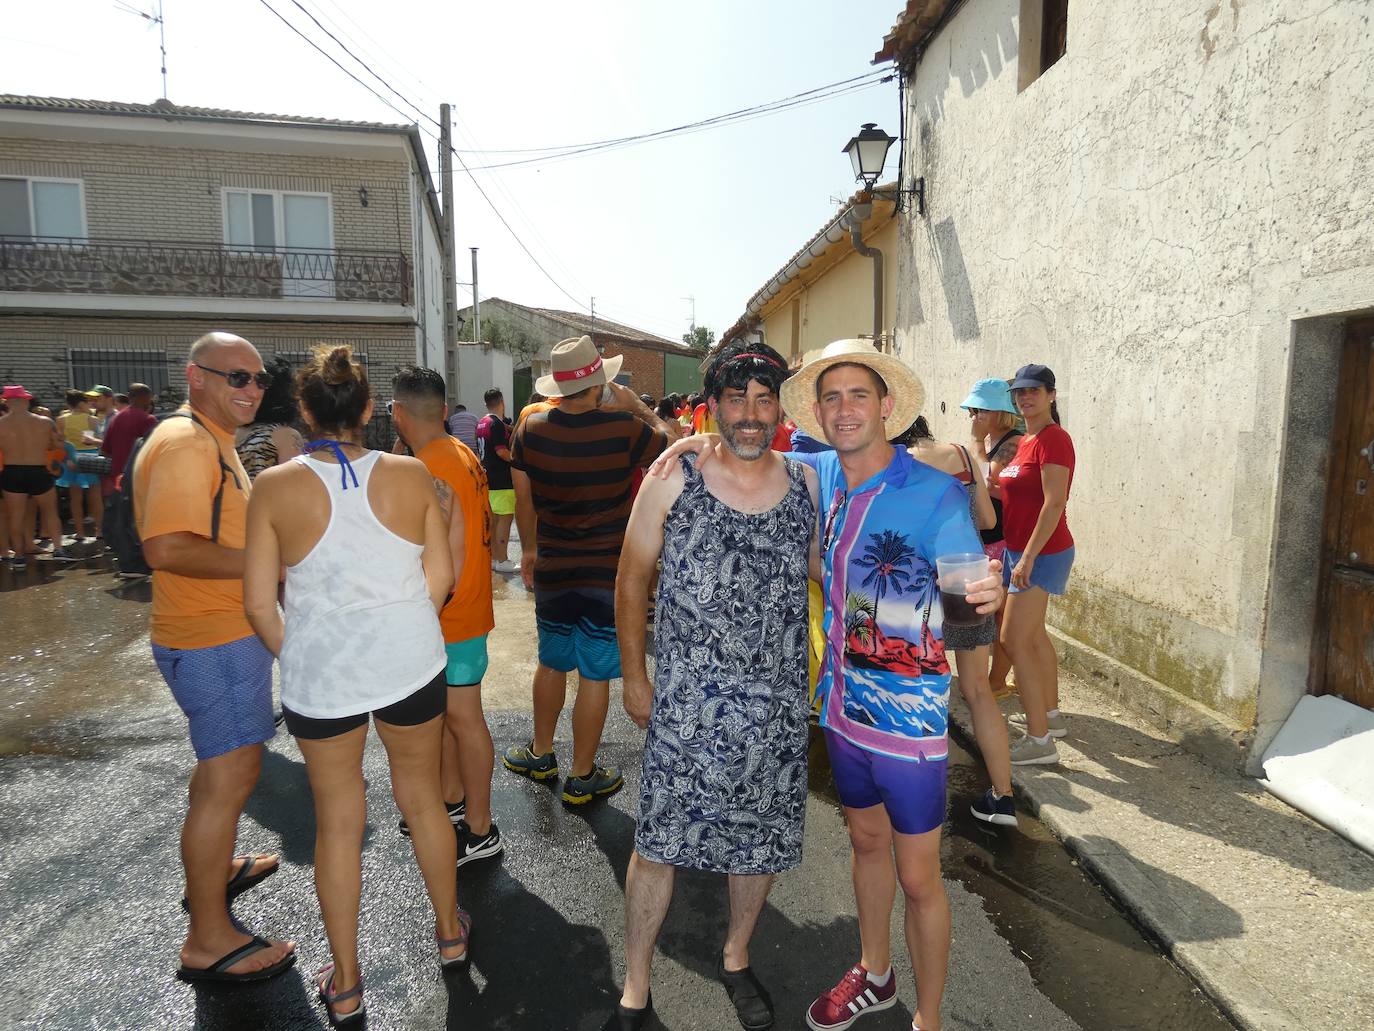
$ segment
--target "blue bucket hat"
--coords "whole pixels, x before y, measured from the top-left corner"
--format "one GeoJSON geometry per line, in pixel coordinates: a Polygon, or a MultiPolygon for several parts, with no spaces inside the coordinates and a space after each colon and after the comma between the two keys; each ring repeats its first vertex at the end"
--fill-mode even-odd
{"type": "Polygon", "coordinates": [[[987,378],[976,382],[968,396],[960,407],[970,409],[1005,412],[1015,415],[1019,414],[1011,401],[1010,390],[1006,381],[998,378],[987,378]]]}

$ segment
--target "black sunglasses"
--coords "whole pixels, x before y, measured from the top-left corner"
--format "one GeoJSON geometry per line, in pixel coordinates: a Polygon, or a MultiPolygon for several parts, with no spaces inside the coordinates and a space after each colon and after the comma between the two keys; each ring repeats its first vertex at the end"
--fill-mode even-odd
{"type": "Polygon", "coordinates": [[[252,382],[265,391],[272,385],[272,375],[265,371],[252,373],[242,370],[226,372],[201,365],[193,362],[196,368],[224,377],[231,388],[240,389],[252,382]]]}

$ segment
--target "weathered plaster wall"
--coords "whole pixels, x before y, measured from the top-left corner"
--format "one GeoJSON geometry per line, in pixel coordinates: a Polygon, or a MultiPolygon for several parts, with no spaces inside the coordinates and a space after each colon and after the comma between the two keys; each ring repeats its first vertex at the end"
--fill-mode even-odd
{"type": "MultiPolygon", "coordinates": [[[[947,439],[967,432],[958,404],[972,379],[1043,361],[1058,373],[1061,408],[1079,457],[1068,517],[1079,547],[1072,591],[1051,613],[1059,629],[1151,682],[1198,701],[1243,731],[1255,724],[1276,558],[1287,539],[1309,541],[1319,532],[1320,511],[1278,503],[1296,320],[1374,307],[1374,75],[1373,6],[1356,0],[1276,4],[1245,0],[1140,0],[1126,14],[1115,4],[1071,4],[1067,56],[1018,94],[1018,0],[982,0],[964,6],[932,42],[910,80],[908,174],[926,176],[929,215],[904,220],[897,316],[898,348],[927,382],[933,426],[947,439]]],[[[1301,388],[1304,404],[1332,389],[1328,378],[1301,388]]],[[[1292,688],[1292,660],[1276,675],[1292,688]]]]}
{"type": "MultiPolygon", "coordinates": [[[[821,348],[836,340],[873,334],[873,261],[858,254],[845,242],[843,258],[812,283],[781,295],[766,311],[764,322],[765,341],[785,355],[789,355],[792,336],[792,304],[795,299],[799,304],[799,353],[821,348]]],[[[896,322],[898,273],[898,223],[893,219],[864,239],[865,245],[882,250],[884,257],[884,334],[890,334],[896,322]]]]}

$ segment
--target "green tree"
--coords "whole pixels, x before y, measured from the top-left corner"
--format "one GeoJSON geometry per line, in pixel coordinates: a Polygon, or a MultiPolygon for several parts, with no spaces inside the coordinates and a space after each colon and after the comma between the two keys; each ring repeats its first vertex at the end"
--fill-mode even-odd
{"type": "Polygon", "coordinates": [[[482,334],[484,341],[512,356],[514,366],[518,368],[529,365],[540,349],[540,343],[531,337],[524,329],[504,318],[482,319],[482,334]]]}
{"type": "Polygon", "coordinates": [[[684,343],[695,351],[703,353],[707,352],[715,341],[715,332],[704,326],[694,325],[682,338],[684,343]]]}

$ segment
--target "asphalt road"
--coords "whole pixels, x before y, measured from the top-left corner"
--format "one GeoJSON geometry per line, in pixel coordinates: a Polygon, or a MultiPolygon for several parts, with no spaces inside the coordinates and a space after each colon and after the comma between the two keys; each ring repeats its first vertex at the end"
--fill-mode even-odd
{"type": "MultiPolygon", "coordinates": [[[[144,632],[147,586],[120,587],[96,562],[59,572],[37,564],[19,578],[0,572],[0,653],[7,669],[0,695],[0,898],[0,1027],[56,1029],[295,1029],[327,1026],[308,976],[329,959],[311,876],[314,822],[304,766],[292,739],[281,734],[269,745],[261,779],[240,825],[239,850],[280,851],[282,870],[236,902],[235,915],[254,931],[297,940],[298,967],[270,983],[226,989],[191,988],[172,979],[185,926],[177,838],[192,757],[183,722],[152,663],[144,632]]],[[[616,685],[602,758],[624,768],[628,787],[608,802],[568,811],[552,789],[496,769],[493,805],[507,845],[505,855],[458,871],[460,903],[473,914],[472,964],[464,973],[441,976],[432,940],[432,917],[408,841],[397,835],[384,753],[373,734],[365,758],[370,818],[365,844],[362,956],[370,1028],[586,1030],[601,1028],[619,995],[624,875],[632,844],[642,734],[620,711],[616,685]]],[[[977,842],[966,817],[956,820],[946,858],[955,931],[944,1013],[946,1029],[1065,1029],[1079,1026],[1035,987],[1025,950],[1004,940],[1008,909],[1038,927],[1040,909],[1016,909],[1021,889],[1010,866],[986,881],[1006,897],[978,895],[979,869],[1023,847],[1013,831],[977,842]]],[[[779,1029],[803,1029],[806,1005],[858,958],[858,941],[842,816],[830,798],[813,790],[808,807],[804,863],[778,879],[753,943],[753,966],[777,1002],[779,1029]]],[[[726,1031],[739,1025],[713,969],[726,921],[723,878],[683,874],[660,942],[653,988],[660,1029],[726,1031]]],[[[517,582],[498,584],[498,624],[486,690],[497,749],[529,739],[528,688],[534,645],[532,606],[517,582]]],[[[1051,839],[1041,833],[1033,843],[1048,874],[1040,893],[1065,890],[1075,913],[1093,912],[1087,933],[1100,962],[1107,923],[1119,919],[1092,885],[1075,876],[1051,839]]],[[[1119,981],[1138,1020],[1084,1021],[1087,1027],[1203,1026],[1157,1021],[1157,980],[1142,980],[1138,1001],[1129,971],[1159,958],[1138,937],[1124,947],[1119,981]]],[[[864,1029],[907,1029],[915,995],[897,907],[892,927],[901,1005],[860,1023],[864,1029]]],[[[1095,963],[1089,949],[1056,956],[1057,975],[1095,963]]],[[[566,717],[558,739],[568,748],[566,717]]]]}

